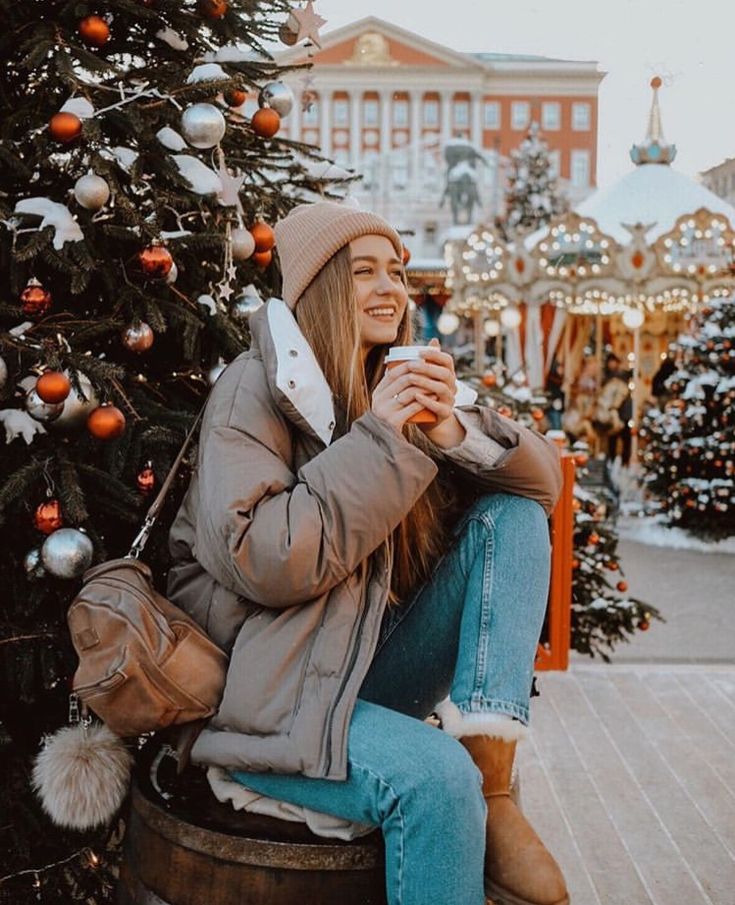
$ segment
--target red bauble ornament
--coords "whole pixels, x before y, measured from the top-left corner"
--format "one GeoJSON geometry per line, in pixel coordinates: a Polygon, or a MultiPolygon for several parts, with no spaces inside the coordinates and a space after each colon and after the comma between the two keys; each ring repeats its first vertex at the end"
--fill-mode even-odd
{"type": "Polygon", "coordinates": [[[494,387],[497,382],[497,377],[495,373],[491,371],[488,371],[483,374],[482,381],[483,385],[487,387],[494,387]]]}
{"type": "Polygon", "coordinates": [[[53,404],[63,402],[68,396],[71,390],[71,382],[64,373],[56,371],[48,371],[39,377],[35,387],[36,393],[44,402],[53,404]]]}
{"type": "Polygon", "coordinates": [[[651,623],[646,620],[641,620],[638,624],[638,628],[642,631],[646,631],[650,628],[650,624],[651,623]]]}
{"type": "Polygon", "coordinates": [[[54,140],[64,143],[68,143],[75,140],[80,136],[82,129],[82,122],[80,118],[74,114],[66,111],[62,111],[54,115],[49,122],[49,133],[54,140]]]}
{"type": "Polygon", "coordinates": [[[571,565],[572,565],[572,569],[575,570],[579,568],[580,564],[579,560],[575,558],[574,560],[573,558],[571,565]]]}
{"type": "Polygon", "coordinates": [[[258,221],[249,228],[255,242],[255,252],[261,252],[271,251],[275,244],[275,234],[272,228],[266,222],[258,221]]]}
{"type": "Polygon", "coordinates": [[[125,432],[126,420],[124,414],[115,405],[105,404],[94,409],[90,414],[87,420],[87,428],[94,437],[101,440],[109,440],[118,438],[125,432]]]}
{"type": "Polygon", "coordinates": [[[247,100],[247,92],[239,88],[228,88],[223,93],[224,100],[229,107],[239,107],[247,100]]]}
{"type": "Polygon", "coordinates": [[[271,138],[277,133],[280,127],[280,116],[276,111],[270,108],[265,107],[258,110],[253,116],[251,122],[252,127],[256,134],[263,138],[271,138]]]}
{"type": "Polygon", "coordinates": [[[155,337],[154,332],[150,326],[146,323],[141,321],[140,323],[130,325],[124,329],[121,337],[124,345],[131,351],[139,354],[149,350],[153,345],[155,337]]]}
{"type": "Polygon", "coordinates": [[[93,47],[101,47],[110,39],[110,29],[108,24],[101,16],[91,15],[81,20],[79,27],[79,32],[84,42],[93,47]]]}
{"type": "Polygon", "coordinates": [[[505,405],[500,405],[497,410],[498,414],[507,417],[512,417],[512,409],[505,405]]]}
{"type": "Polygon", "coordinates": [[[137,476],[137,486],[140,492],[146,494],[152,492],[155,486],[155,477],[154,472],[150,464],[147,464],[137,476]]]}
{"type": "Polygon", "coordinates": [[[411,258],[411,254],[409,250],[406,246],[403,246],[402,253],[402,262],[404,266],[408,265],[411,258]]]}
{"type": "Polygon", "coordinates": [[[538,408],[533,408],[531,411],[531,415],[534,420],[538,422],[544,419],[544,413],[542,409],[538,408]]]}
{"type": "Polygon", "coordinates": [[[138,253],[138,258],[141,268],[146,275],[152,278],[165,278],[171,270],[174,262],[171,254],[165,247],[159,244],[152,244],[138,253]]]}
{"type": "Polygon", "coordinates": [[[40,504],[37,508],[34,515],[34,524],[36,529],[47,535],[57,530],[63,526],[63,520],[59,501],[55,499],[50,499],[45,502],[40,504]]]}
{"type": "Polygon", "coordinates": [[[590,545],[594,546],[598,544],[600,540],[599,535],[593,532],[588,536],[587,543],[590,545]]]}
{"type": "Polygon", "coordinates": [[[23,312],[26,316],[34,318],[43,316],[51,306],[52,302],[52,297],[50,292],[44,289],[41,283],[33,277],[28,283],[20,296],[23,312]]]}
{"type": "Polygon", "coordinates": [[[577,453],[574,457],[575,464],[581,467],[586,466],[589,460],[588,454],[584,453],[577,453]]]}
{"type": "Polygon", "coordinates": [[[264,269],[271,263],[272,257],[272,253],[269,249],[268,251],[256,252],[252,255],[250,260],[252,260],[259,269],[264,269]]]}
{"type": "Polygon", "coordinates": [[[227,0],[199,0],[198,7],[200,14],[206,18],[213,19],[219,19],[224,17],[228,11],[229,7],[227,0]]]}
{"type": "Polygon", "coordinates": [[[616,587],[619,592],[624,593],[628,590],[628,582],[622,580],[617,583],[616,587]]]}
{"type": "Polygon", "coordinates": [[[610,561],[605,564],[605,565],[608,570],[613,571],[617,571],[619,568],[619,564],[615,561],[610,561]]]}

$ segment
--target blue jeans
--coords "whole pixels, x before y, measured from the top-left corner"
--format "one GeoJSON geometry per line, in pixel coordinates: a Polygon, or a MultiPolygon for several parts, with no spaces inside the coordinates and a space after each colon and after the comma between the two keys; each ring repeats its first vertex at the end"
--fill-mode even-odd
{"type": "Polygon", "coordinates": [[[481,793],[481,777],[462,744],[423,720],[447,694],[462,713],[503,713],[527,723],[535,653],[545,612],[549,575],[549,533],[545,515],[539,504],[507,493],[482,496],[458,524],[453,542],[427,582],[404,604],[388,609],[381,628],[381,639],[352,716],[348,741],[348,779],[341,782],[299,776],[234,772],[233,777],[255,792],[348,819],[380,826],[385,840],[387,898],[391,905],[484,905],[483,874],[486,808],[481,793]]]}

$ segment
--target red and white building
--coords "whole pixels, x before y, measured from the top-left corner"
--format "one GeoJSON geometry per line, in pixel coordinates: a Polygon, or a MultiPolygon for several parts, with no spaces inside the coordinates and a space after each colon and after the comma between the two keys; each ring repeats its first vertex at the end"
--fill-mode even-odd
{"type": "Polygon", "coordinates": [[[451,221],[448,203],[439,207],[447,178],[442,149],[451,138],[465,138],[483,153],[487,165],[479,168],[480,209],[473,218],[493,217],[502,200],[503,160],[521,142],[531,121],[537,121],[550,148],[554,168],[574,202],[583,199],[596,185],[598,110],[598,87],[604,76],[596,62],[578,62],[526,55],[458,52],[379,19],[369,17],[324,35],[321,49],[298,46],[277,54],[281,64],[313,61],[312,85],[303,85],[303,72],[286,76],[298,99],[293,111],[284,121],[282,134],[315,145],[338,165],[357,170],[365,178],[352,192],[365,206],[376,210],[413,236],[408,242],[415,255],[440,255],[440,241],[451,221]],[[312,105],[303,111],[299,102],[305,89],[311,93],[312,105]]]}

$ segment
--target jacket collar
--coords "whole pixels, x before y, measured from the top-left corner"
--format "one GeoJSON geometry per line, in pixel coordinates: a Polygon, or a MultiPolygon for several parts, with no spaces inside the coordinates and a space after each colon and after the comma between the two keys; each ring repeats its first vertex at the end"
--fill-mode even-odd
{"type": "Polygon", "coordinates": [[[332,440],[335,427],[335,413],[332,392],[312,350],[289,307],[280,298],[272,298],[250,317],[250,328],[253,341],[261,353],[271,391],[279,407],[289,419],[315,436],[328,446],[332,440]]]}
{"type": "MultiPolygon", "coordinates": [[[[253,342],[261,354],[270,388],[276,402],[289,420],[319,439],[327,446],[332,442],[335,426],[335,412],[333,395],[314,353],[302,332],[291,310],[282,299],[273,297],[263,306],[251,315],[249,324],[253,342]]],[[[462,381],[458,381],[455,405],[467,405],[475,402],[478,393],[462,381]]]]}

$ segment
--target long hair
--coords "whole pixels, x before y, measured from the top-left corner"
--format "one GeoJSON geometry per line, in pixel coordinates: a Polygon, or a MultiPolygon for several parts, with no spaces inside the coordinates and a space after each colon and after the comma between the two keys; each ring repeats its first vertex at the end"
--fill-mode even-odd
{"type": "MultiPolygon", "coordinates": [[[[295,316],[320,365],[334,395],[336,404],[342,411],[346,427],[370,409],[372,392],[382,377],[385,357],[389,346],[376,346],[370,352],[364,366],[362,361],[359,320],[354,287],[349,246],[345,246],[327,262],[301,296],[295,309],[295,316]]],[[[438,482],[434,480],[396,529],[393,538],[394,555],[391,582],[391,602],[404,600],[410,592],[429,576],[433,564],[442,551],[444,541],[441,512],[446,507],[446,500],[438,482]]],[[[410,313],[407,307],[398,329],[395,345],[410,345],[413,339],[410,313]]],[[[409,441],[427,453],[430,445],[419,428],[409,424],[404,427],[404,434],[409,441]]]]}

